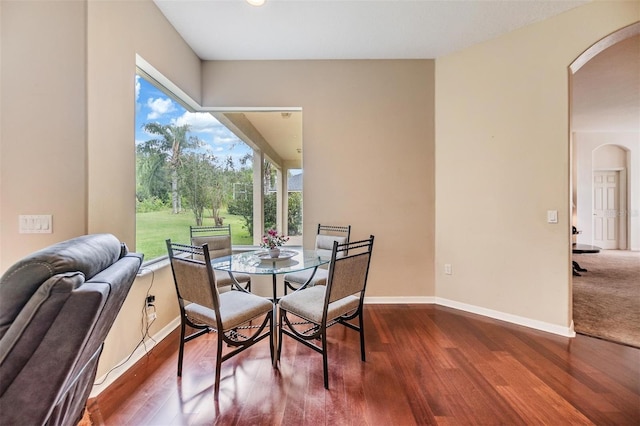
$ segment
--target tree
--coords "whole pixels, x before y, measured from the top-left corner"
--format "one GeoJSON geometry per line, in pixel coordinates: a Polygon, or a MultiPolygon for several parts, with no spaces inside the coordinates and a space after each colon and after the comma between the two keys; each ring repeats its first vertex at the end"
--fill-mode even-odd
{"type": "Polygon", "coordinates": [[[235,184],[244,188],[245,190],[242,195],[229,201],[228,206],[228,213],[230,214],[242,216],[245,224],[243,227],[248,230],[249,235],[253,237],[253,178],[251,169],[241,169],[239,172],[235,173],[235,184]]]}
{"type": "Polygon", "coordinates": [[[195,148],[203,144],[198,138],[193,136],[187,137],[190,127],[189,125],[175,126],[177,125],[163,125],[158,123],[152,122],[143,125],[144,130],[153,135],[159,136],[159,138],[146,141],[139,145],[139,150],[144,153],[149,155],[154,154],[162,156],[168,163],[171,173],[171,188],[172,210],[175,215],[181,210],[181,206],[178,182],[178,174],[182,159],[182,155],[185,150],[195,148]]]}
{"type": "Polygon", "coordinates": [[[224,164],[224,167],[216,168],[210,195],[212,212],[215,224],[219,226],[223,225],[224,218],[220,216],[220,210],[232,200],[232,183],[235,177],[235,171],[232,157],[228,156],[224,164]]]}
{"type": "Polygon", "coordinates": [[[302,235],[302,192],[290,192],[288,195],[288,235],[302,235]]]}
{"type": "Polygon", "coordinates": [[[170,188],[168,177],[166,161],[166,155],[159,153],[154,153],[144,152],[138,147],[136,160],[137,182],[136,195],[138,200],[141,201],[152,198],[164,201],[168,201],[168,197],[170,188]]]}
{"type": "Polygon", "coordinates": [[[211,202],[211,195],[213,186],[215,186],[215,158],[205,154],[187,153],[183,157],[179,175],[181,183],[182,193],[185,203],[194,213],[196,225],[200,227],[203,223],[203,215],[205,206],[209,206],[211,202]]]}

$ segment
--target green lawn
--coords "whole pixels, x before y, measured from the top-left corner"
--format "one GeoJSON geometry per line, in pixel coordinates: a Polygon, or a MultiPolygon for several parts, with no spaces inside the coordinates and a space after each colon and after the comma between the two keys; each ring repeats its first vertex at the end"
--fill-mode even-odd
{"type": "MultiPolygon", "coordinates": [[[[168,254],[165,241],[168,237],[173,241],[180,243],[188,244],[190,240],[189,235],[189,226],[195,225],[195,219],[192,211],[186,211],[173,215],[170,208],[162,211],[143,213],[136,213],[136,252],[145,254],[145,262],[168,254]]],[[[221,214],[224,218],[224,225],[231,225],[232,245],[252,245],[253,241],[247,229],[243,228],[244,222],[243,217],[227,214],[225,210],[221,214]]],[[[202,225],[214,225],[213,217],[205,217],[202,225]]]]}

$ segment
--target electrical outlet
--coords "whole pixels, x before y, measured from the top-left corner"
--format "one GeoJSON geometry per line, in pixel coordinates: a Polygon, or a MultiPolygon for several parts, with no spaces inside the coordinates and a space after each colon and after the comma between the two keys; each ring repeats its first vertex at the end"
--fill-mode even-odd
{"type": "Polygon", "coordinates": [[[155,301],[155,295],[148,295],[146,298],[146,306],[151,306],[155,301]]]}
{"type": "Polygon", "coordinates": [[[444,273],[448,275],[452,275],[452,265],[450,264],[445,264],[444,267],[444,273]]]}
{"type": "Polygon", "coordinates": [[[156,319],[157,318],[157,314],[155,310],[155,307],[151,306],[147,306],[145,312],[146,312],[147,322],[149,323],[156,319]]]}

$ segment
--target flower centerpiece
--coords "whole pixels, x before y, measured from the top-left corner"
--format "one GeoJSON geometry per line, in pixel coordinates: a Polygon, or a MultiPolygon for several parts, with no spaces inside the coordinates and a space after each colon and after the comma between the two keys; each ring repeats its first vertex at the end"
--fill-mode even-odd
{"type": "Polygon", "coordinates": [[[279,257],[280,253],[280,246],[284,245],[289,239],[289,237],[282,234],[278,234],[277,229],[270,229],[262,238],[261,247],[269,249],[269,253],[270,257],[275,258],[279,257]]]}

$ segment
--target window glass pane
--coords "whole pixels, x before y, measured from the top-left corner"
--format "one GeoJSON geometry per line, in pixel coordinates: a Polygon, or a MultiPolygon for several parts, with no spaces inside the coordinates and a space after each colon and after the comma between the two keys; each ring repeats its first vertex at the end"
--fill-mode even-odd
{"type": "Polygon", "coordinates": [[[271,229],[277,229],[277,174],[276,169],[269,161],[265,160],[263,165],[264,177],[264,215],[263,220],[265,232],[271,229]]]}
{"type": "Polygon", "coordinates": [[[302,173],[302,169],[289,169],[288,173],[288,232],[289,236],[302,236],[302,204],[303,198],[302,187],[303,178],[302,173]]]}
{"type": "Polygon", "coordinates": [[[239,139],[210,114],[187,111],[177,100],[140,75],[136,75],[136,88],[136,251],[145,254],[146,262],[166,255],[166,238],[183,243],[189,243],[189,225],[231,224],[232,240],[234,245],[252,244],[251,230],[252,224],[252,149],[239,139]]]}

